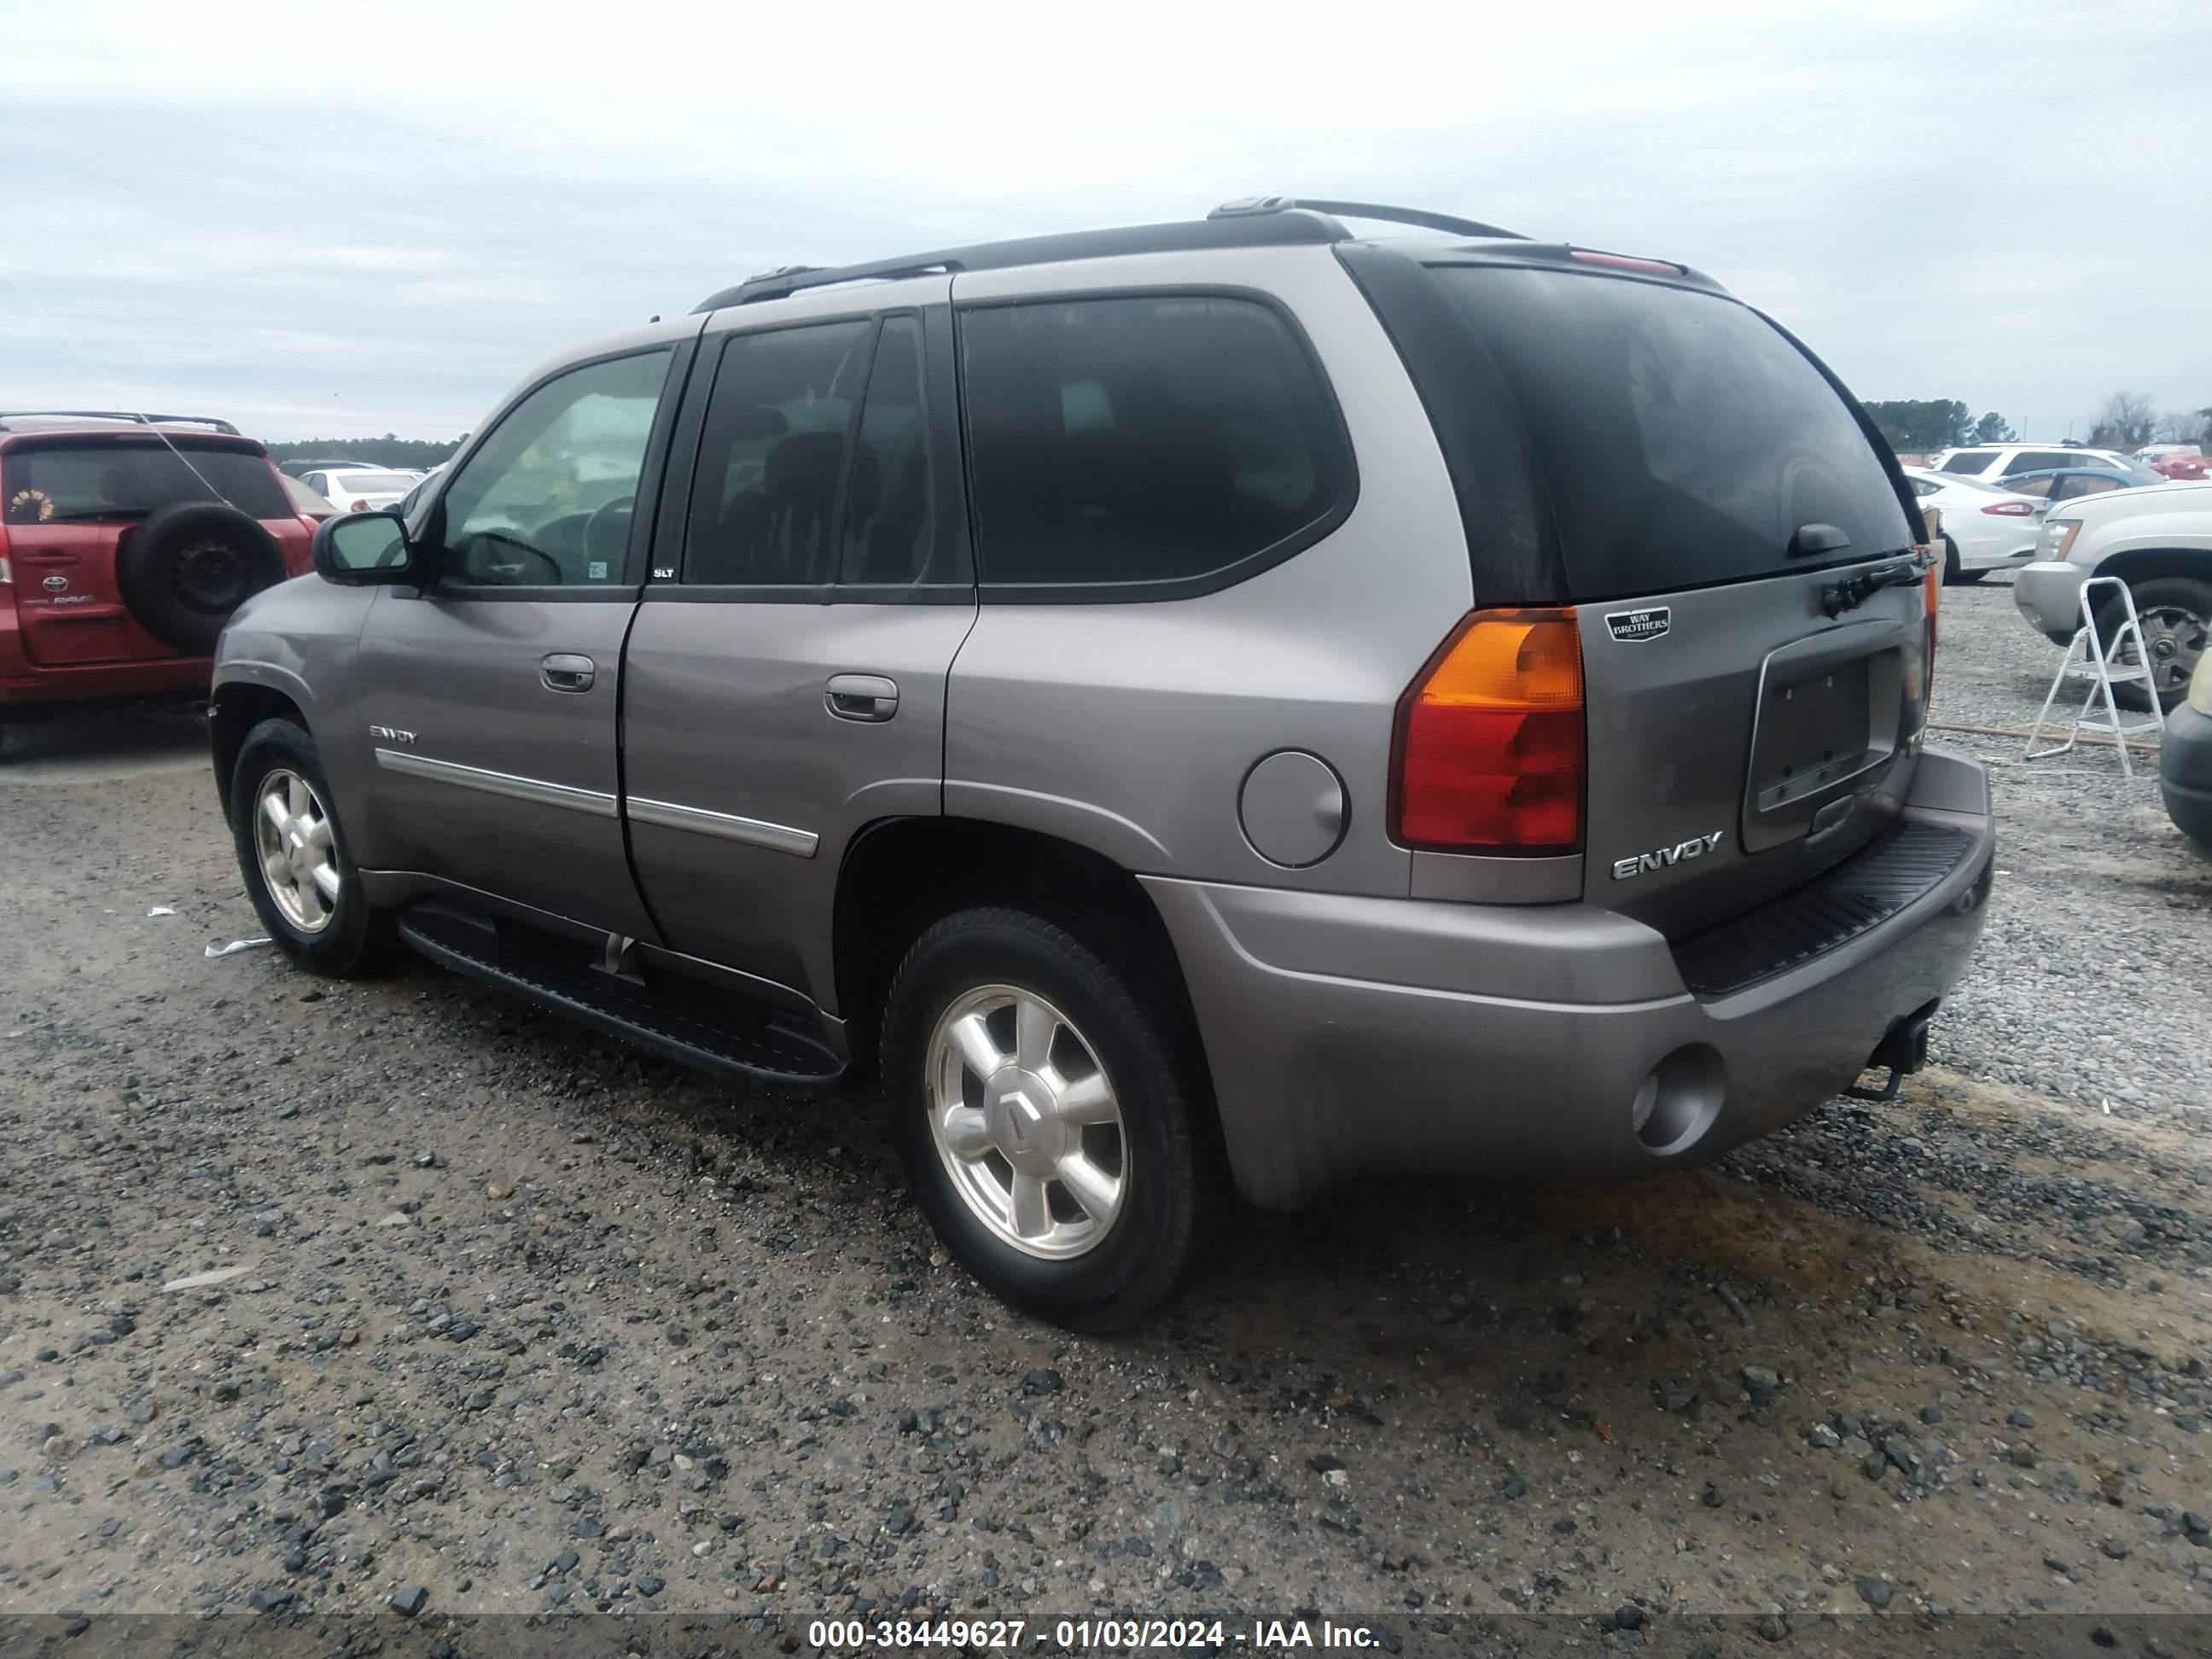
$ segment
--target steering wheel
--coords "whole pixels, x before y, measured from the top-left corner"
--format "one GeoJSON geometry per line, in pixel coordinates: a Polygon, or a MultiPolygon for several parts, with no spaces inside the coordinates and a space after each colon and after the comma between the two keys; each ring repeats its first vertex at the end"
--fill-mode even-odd
{"type": "Polygon", "coordinates": [[[583,539],[587,557],[596,561],[604,560],[611,564],[620,560],[626,551],[635,501],[634,494],[610,499],[592,512],[586,521],[583,539]]]}
{"type": "Polygon", "coordinates": [[[544,585],[562,585],[563,574],[560,563],[550,554],[526,541],[496,529],[484,529],[472,532],[476,538],[497,544],[541,562],[550,574],[544,585]]]}

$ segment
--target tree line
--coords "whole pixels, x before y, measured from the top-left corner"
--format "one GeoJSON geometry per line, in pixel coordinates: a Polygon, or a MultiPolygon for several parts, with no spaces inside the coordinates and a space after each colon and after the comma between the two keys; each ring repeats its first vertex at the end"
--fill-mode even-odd
{"type": "MultiPolygon", "coordinates": [[[[1970,444],[1990,444],[2017,441],[2022,436],[1996,410],[1974,416],[1967,404],[1954,399],[1874,401],[1866,404],[1869,414],[1896,451],[1925,453],[1970,444]]],[[[2212,451],[2212,406],[2185,411],[2159,411],[2153,398],[2140,392],[2116,392],[2109,395],[2087,422],[2087,447],[2128,451],[2154,442],[2194,443],[2212,451]]]]}
{"type": "Polygon", "coordinates": [[[343,459],[372,465],[415,471],[427,470],[452,458],[467,434],[453,440],[403,439],[390,432],[379,438],[316,439],[270,442],[266,447],[276,461],[311,459],[343,459]]]}

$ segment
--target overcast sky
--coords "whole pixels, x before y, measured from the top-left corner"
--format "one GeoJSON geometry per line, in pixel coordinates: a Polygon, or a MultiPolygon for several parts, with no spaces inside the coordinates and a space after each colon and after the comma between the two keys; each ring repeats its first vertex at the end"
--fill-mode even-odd
{"type": "Polygon", "coordinates": [[[471,0],[77,0],[9,7],[0,92],[0,407],[119,404],[228,415],[258,436],[457,435],[538,360],[574,342],[689,307],[724,283],[776,264],[837,262],[1003,235],[1194,216],[1228,197],[1269,192],[1400,201],[1486,218],[1543,238],[1686,259],[1781,318],[1867,398],[1955,397],[2047,437],[2081,431],[2106,392],[2126,387],[2173,410],[2212,404],[2212,58],[2204,0],[1800,4],[1346,0],[1322,7],[1050,0],[992,6],[471,0]]]}

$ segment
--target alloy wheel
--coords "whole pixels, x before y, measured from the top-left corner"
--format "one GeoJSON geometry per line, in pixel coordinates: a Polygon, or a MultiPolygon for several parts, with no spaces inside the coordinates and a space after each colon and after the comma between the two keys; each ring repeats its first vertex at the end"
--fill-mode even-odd
{"type": "Polygon", "coordinates": [[[1129,1144],[1115,1091],[1089,1042],[1065,1014],[1036,993],[1003,984],[974,988],[954,1000],[938,1021],[927,1051],[929,1127],[935,1147],[962,1200],[996,1237],[1028,1255],[1058,1261],[1082,1255],[1102,1243],[1122,1208],[1130,1177],[1129,1144]]]}
{"type": "Polygon", "coordinates": [[[336,860],[333,834],[327,810],[308,782],[293,771],[277,769],[264,777],[255,805],[256,843],[264,878],[270,896],[288,921],[304,933],[318,933],[329,925],[343,884],[336,860]]]}

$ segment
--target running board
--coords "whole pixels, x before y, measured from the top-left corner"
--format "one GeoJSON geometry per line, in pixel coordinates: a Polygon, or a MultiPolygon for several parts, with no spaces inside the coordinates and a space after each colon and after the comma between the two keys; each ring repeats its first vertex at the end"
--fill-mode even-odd
{"type": "Polygon", "coordinates": [[[786,1094],[815,1095],[831,1091],[842,1083],[846,1069],[826,1043],[791,1014],[753,1005],[688,981],[667,977],[654,987],[629,972],[611,972],[590,963],[586,947],[534,933],[435,901],[411,905],[398,919],[398,934],[407,945],[434,963],[498,986],[518,996],[671,1060],[744,1084],[786,1094]]]}

